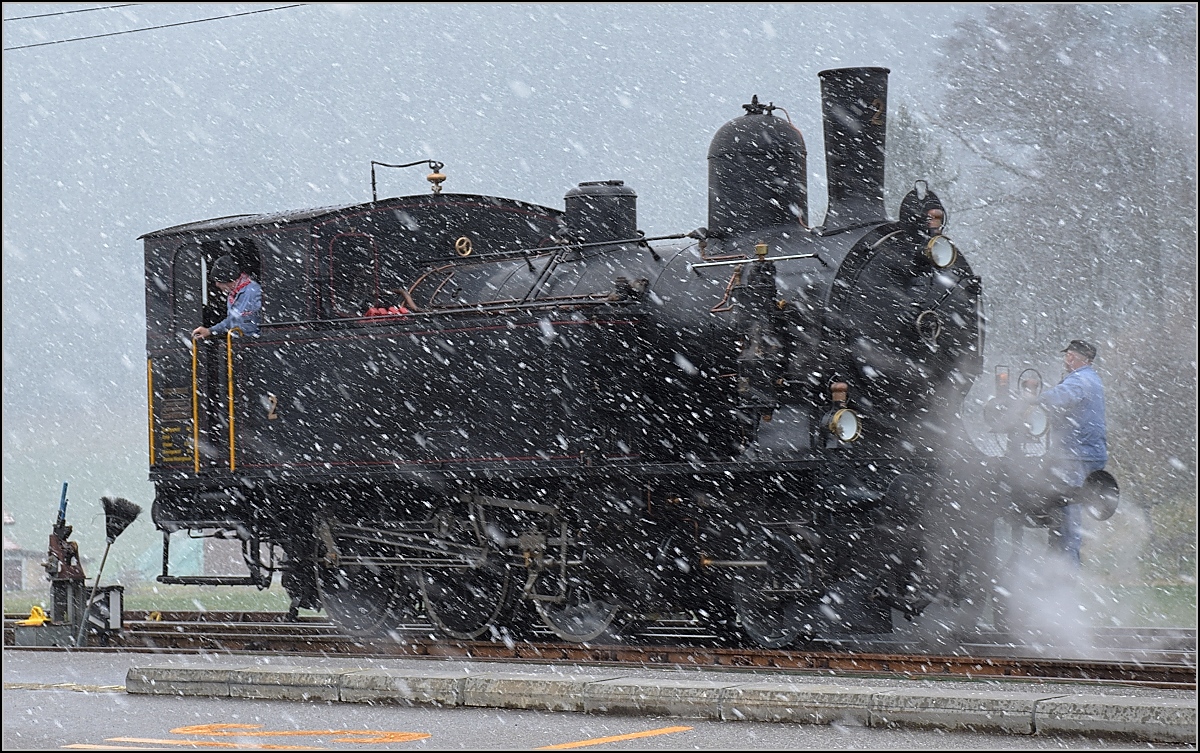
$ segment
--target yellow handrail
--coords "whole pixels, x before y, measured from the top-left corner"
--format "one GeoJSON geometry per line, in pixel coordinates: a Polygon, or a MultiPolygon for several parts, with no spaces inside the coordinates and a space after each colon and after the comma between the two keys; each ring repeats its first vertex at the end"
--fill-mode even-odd
{"type": "Polygon", "coordinates": [[[236,469],[235,456],[235,436],[234,411],[235,407],[232,350],[233,335],[235,331],[240,335],[244,333],[240,327],[233,327],[227,333],[227,388],[229,403],[229,467],[232,472],[236,469]]]}
{"type": "Polygon", "coordinates": [[[197,363],[197,342],[194,338],[192,341],[192,407],[194,472],[198,474],[200,470],[199,443],[198,408],[197,363]]]}
{"type": "Polygon", "coordinates": [[[148,403],[149,439],[149,464],[152,468],[155,464],[155,445],[154,422],[154,403],[153,382],[152,359],[147,358],[148,403]]]}

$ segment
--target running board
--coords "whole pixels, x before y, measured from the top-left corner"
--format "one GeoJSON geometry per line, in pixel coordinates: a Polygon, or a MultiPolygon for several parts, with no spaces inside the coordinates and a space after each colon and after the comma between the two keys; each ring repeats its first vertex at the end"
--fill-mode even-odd
{"type": "Polygon", "coordinates": [[[261,579],[245,576],[182,576],[160,575],[155,579],[160,583],[166,584],[193,585],[234,586],[244,585],[262,586],[261,579]]]}

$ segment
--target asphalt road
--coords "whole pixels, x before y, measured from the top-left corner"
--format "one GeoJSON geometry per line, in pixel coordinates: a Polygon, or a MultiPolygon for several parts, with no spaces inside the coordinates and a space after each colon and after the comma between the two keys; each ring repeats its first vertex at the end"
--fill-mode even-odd
{"type": "MultiPolygon", "coordinates": [[[[6,649],[3,653],[3,746],[5,750],[61,749],[360,750],[510,750],[582,748],[624,750],[874,749],[878,750],[1141,749],[1195,749],[1195,745],[1155,744],[1083,735],[1033,736],[911,729],[883,729],[837,724],[726,722],[698,719],[476,708],[457,708],[145,695],[130,695],[123,688],[129,667],[161,666],[175,662],[196,665],[198,657],[140,654],[41,652],[6,649]]],[[[218,656],[215,664],[254,661],[249,657],[218,656]]],[[[471,663],[438,661],[438,669],[460,669],[471,663]]],[[[338,665],[367,664],[371,661],[339,659],[338,665]]],[[[1146,695],[1175,692],[1145,690],[1146,695]]],[[[312,660],[327,667],[331,660],[312,660]]],[[[289,658],[291,665],[306,661],[289,658]]]]}

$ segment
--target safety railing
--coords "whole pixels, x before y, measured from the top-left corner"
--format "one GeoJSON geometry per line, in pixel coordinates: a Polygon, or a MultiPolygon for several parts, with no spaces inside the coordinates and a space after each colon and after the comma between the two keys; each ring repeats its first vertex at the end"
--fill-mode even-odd
{"type": "MultiPolygon", "coordinates": [[[[244,331],[239,327],[233,327],[226,334],[227,375],[229,453],[229,471],[236,471],[235,395],[234,382],[233,351],[232,346],[234,334],[241,335],[244,331]]],[[[198,341],[194,339],[192,343],[192,414],[193,436],[193,458],[194,472],[199,474],[201,465],[199,447],[199,403],[198,380],[198,341]]],[[[151,439],[152,447],[151,454],[153,459],[153,423],[151,423],[151,439]]]]}

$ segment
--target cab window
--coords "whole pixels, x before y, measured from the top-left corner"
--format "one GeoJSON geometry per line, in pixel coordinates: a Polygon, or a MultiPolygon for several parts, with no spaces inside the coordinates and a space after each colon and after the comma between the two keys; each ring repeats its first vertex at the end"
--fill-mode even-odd
{"type": "Polygon", "coordinates": [[[374,237],[364,234],[347,233],[337,236],[331,241],[329,257],[330,303],[333,315],[343,317],[362,317],[378,300],[378,256],[374,237]]]}

